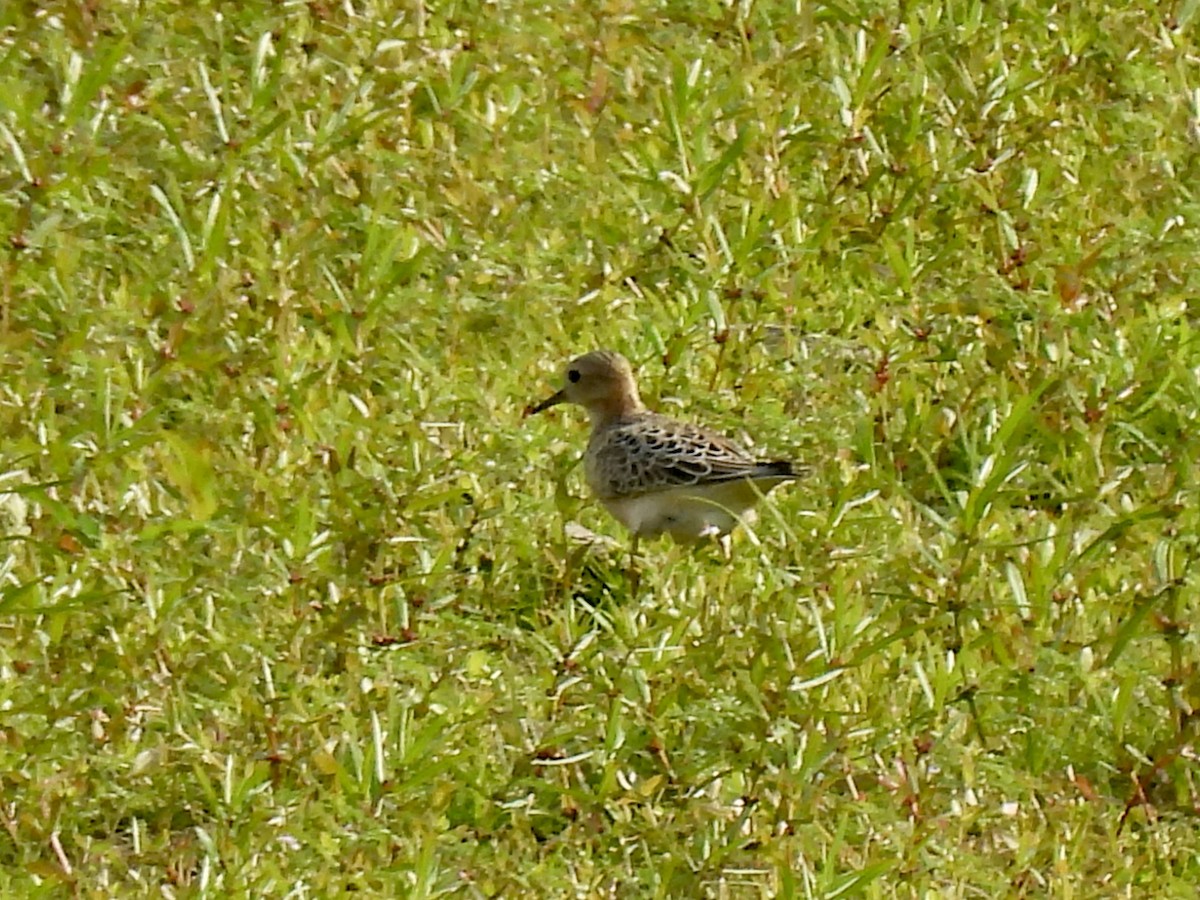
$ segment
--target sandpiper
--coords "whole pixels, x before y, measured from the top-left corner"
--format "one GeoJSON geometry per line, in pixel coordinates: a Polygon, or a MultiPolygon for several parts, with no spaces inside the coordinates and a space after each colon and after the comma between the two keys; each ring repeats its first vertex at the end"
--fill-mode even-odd
{"type": "Polygon", "coordinates": [[[760,461],[719,433],[649,411],[641,401],[632,368],[623,355],[606,349],[579,356],[568,364],[563,388],[526,412],[531,415],[563,402],[581,404],[590,415],[592,429],[584,459],[587,484],[606,509],[634,533],[634,549],[639,536],[653,537],[666,533],[679,542],[693,542],[726,535],[738,522],[753,522],[755,503],[774,487],[799,475],[788,460],[760,461]]]}

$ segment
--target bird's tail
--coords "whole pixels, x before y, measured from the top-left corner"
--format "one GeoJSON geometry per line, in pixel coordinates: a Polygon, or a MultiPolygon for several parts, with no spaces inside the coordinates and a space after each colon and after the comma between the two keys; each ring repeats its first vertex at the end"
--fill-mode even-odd
{"type": "Polygon", "coordinates": [[[807,467],[797,466],[787,460],[778,460],[757,465],[754,477],[759,478],[779,478],[784,479],[801,477],[808,472],[807,467]]]}

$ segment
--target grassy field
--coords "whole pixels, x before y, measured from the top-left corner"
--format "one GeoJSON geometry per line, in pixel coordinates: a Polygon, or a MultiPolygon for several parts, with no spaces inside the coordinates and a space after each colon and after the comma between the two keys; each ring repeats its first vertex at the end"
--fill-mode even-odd
{"type": "Polygon", "coordinates": [[[1200,880],[1197,431],[1200,366],[1200,2],[866,2],[334,3],[13,2],[0,8],[0,896],[543,897],[1192,897],[1200,880]],[[773,493],[754,534],[738,533],[732,557],[645,542],[634,592],[619,526],[587,498],[578,464],[587,428],[577,408],[523,420],[522,409],[557,388],[567,357],[603,345],[632,358],[651,405],[811,466],[807,479],[773,493]],[[612,539],[580,544],[579,525],[612,539]]]}

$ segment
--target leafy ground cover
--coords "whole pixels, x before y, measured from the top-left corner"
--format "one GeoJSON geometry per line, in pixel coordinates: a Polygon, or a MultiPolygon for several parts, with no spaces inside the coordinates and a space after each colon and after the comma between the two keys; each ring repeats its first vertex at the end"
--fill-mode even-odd
{"type": "Polygon", "coordinates": [[[1197,3],[900,2],[306,3],[63,3],[0,4],[0,891],[11,896],[254,895],[798,897],[1194,896],[1198,863],[1196,476],[1200,76],[1197,3]],[[642,549],[640,589],[631,591],[619,528],[585,497],[577,464],[585,423],[570,409],[525,422],[521,409],[553,388],[565,358],[598,345],[618,348],[638,364],[648,400],[813,467],[805,482],[774,493],[754,534],[739,535],[731,561],[657,542],[642,549]],[[617,541],[578,543],[579,525],[617,541]]]}

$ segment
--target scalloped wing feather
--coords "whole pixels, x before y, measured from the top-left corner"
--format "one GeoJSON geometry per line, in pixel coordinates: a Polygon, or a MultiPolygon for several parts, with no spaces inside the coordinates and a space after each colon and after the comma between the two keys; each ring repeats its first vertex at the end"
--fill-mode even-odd
{"type": "Polygon", "coordinates": [[[594,435],[587,457],[587,477],[592,488],[600,498],[627,497],[684,487],[712,484],[745,478],[781,481],[793,476],[790,465],[784,462],[766,463],[759,461],[723,435],[657,415],[647,415],[631,421],[618,422],[594,435]]]}

